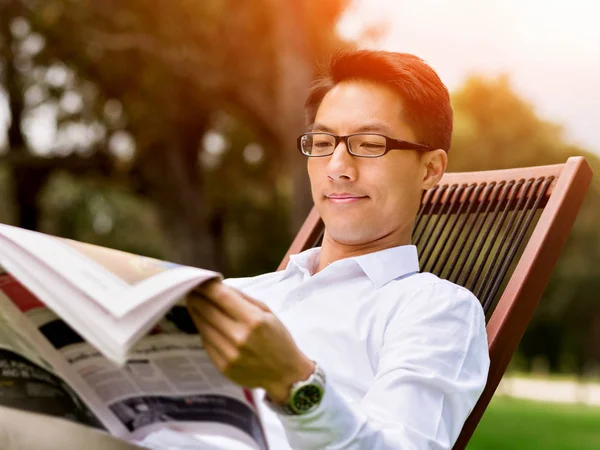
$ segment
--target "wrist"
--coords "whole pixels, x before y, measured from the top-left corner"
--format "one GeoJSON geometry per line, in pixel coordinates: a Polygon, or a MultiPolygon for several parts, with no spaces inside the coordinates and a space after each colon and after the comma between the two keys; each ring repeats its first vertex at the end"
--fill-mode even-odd
{"type": "MultiPolygon", "coordinates": [[[[315,410],[320,405],[324,395],[326,386],[326,377],[324,371],[317,363],[313,363],[314,370],[308,378],[293,383],[288,392],[288,398],[283,403],[274,401],[267,395],[265,402],[272,410],[278,414],[287,415],[302,415],[307,414],[315,410]]],[[[276,396],[279,394],[271,394],[276,396]]]]}
{"type": "Polygon", "coordinates": [[[302,355],[297,364],[294,365],[292,369],[285,373],[278,382],[265,388],[266,393],[268,397],[272,402],[280,404],[286,403],[289,399],[290,392],[293,385],[298,382],[306,380],[315,372],[315,362],[302,355]]]}

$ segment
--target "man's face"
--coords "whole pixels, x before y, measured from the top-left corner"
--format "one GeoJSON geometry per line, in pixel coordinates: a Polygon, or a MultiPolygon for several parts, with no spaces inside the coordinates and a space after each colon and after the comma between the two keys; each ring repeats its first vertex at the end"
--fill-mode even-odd
{"type": "MultiPolygon", "coordinates": [[[[382,248],[409,243],[414,219],[419,206],[426,173],[426,158],[420,158],[416,150],[393,150],[379,158],[363,158],[349,155],[344,141],[339,143],[332,156],[309,158],[307,163],[314,203],[326,226],[326,237],[344,245],[370,246],[374,245],[382,248]]],[[[404,121],[402,100],[395,92],[386,86],[364,81],[351,81],[338,84],[325,96],[317,112],[314,131],[327,131],[341,136],[364,131],[380,133],[396,139],[416,142],[416,136],[404,121]]]]}

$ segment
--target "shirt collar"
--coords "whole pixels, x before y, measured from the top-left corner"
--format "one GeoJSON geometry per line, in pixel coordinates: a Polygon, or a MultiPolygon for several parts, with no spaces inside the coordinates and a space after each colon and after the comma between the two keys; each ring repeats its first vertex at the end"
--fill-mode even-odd
{"type": "MultiPolygon", "coordinates": [[[[386,284],[391,280],[396,279],[419,272],[419,264],[416,246],[412,245],[403,245],[338,261],[327,268],[332,270],[337,262],[348,261],[353,261],[357,263],[365,274],[372,282],[376,289],[386,284]]],[[[320,247],[315,247],[298,254],[290,256],[290,261],[284,273],[289,274],[295,269],[300,270],[306,277],[312,275],[318,263],[320,252],[320,247]]]]}
{"type": "Polygon", "coordinates": [[[404,245],[390,248],[352,258],[359,264],[363,271],[370,279],[377,289],[392,280],[396,279],[419,272],[419,264],[416,246],[412,245],[404,245]]]}
{"type": "Polygon", "coordinates": [[[314,247],[298,254],[291,255],[289,262],[285,270],[285,274],[290,274],[295,269],[303,273],[305,277],[312,276],[318,264],[321,247],[314,247]]]}

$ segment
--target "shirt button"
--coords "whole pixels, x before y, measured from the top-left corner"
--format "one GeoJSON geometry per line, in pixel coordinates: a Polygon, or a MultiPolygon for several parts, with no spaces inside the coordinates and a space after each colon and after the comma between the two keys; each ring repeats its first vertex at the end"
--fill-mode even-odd
{"type": "Polygon", "coordinates": [[[304,293],[301,291],[297,291],[295,297],[296,301],[301,300],[304,298],[304,293]]]}

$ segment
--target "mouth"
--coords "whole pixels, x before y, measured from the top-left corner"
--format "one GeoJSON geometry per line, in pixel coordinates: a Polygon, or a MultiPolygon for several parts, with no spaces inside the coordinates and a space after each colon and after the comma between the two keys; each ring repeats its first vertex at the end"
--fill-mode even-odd
{"type": "Polygon", "coordinates": [[[368,196],[362,196],[354,194],[348,193],[336,193],[334,194],[325,195],[325,197],[329,203],[336,204],[352,204],[368,198],[368,196]]]}

